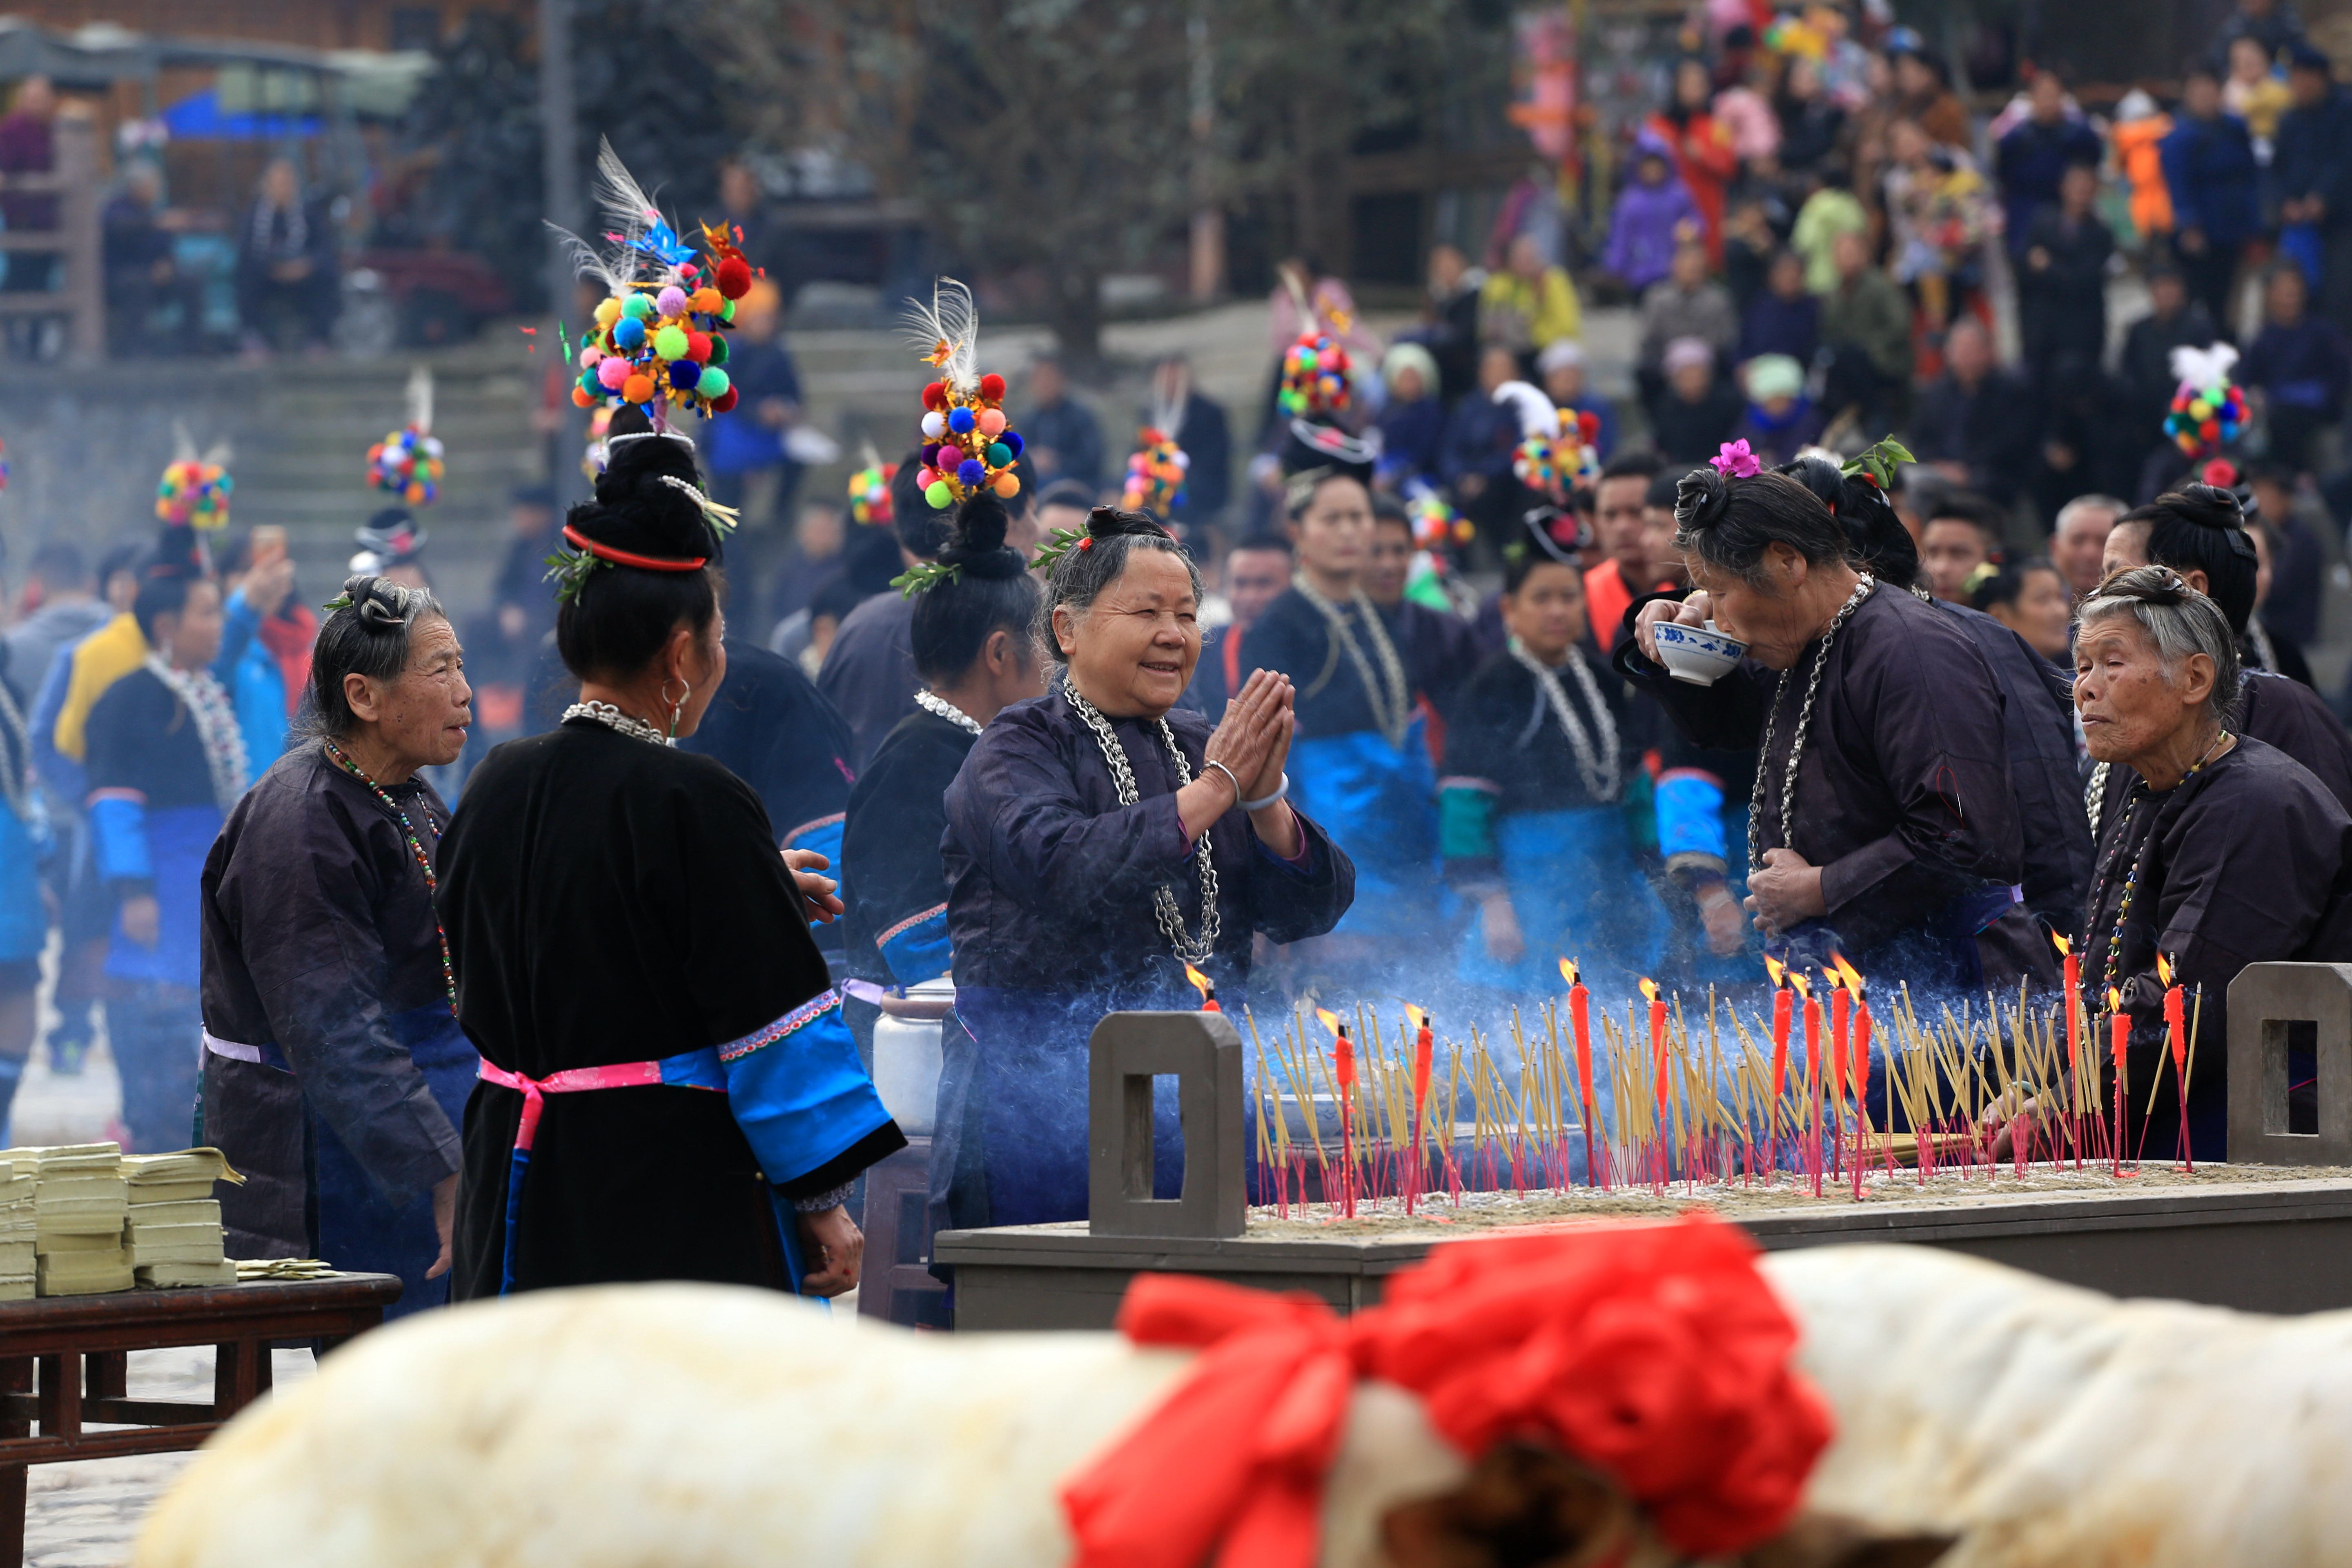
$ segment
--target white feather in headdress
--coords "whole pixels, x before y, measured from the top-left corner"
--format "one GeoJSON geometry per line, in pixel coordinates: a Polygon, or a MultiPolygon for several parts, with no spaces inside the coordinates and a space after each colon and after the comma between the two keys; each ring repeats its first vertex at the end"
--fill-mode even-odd
{"type": "Polygon", "coordinates": [[[413,368],[405,386],[405,398],[407,408],[407,424],[422,434],[429,434],[433,422],[434,382],[429,367],[420,364],[413,368]]]}
{"type": "Polygon", "coordinates": [[[233,460],[234,452],[233,444],[226,439],[215,442],[208,448],[199,451],[193,436],[184,420],[175,417],[173,423],[174,447],[172,462],[194,462],[224,468],[233,460]]]}
{"type": "Polygon", "coordinates": [[[978,325],[976,310],[969,288],[957,279],[943,277],[937,280],[929,307],[910,299],[906,314],[909,340],[923,350],[925,361],[938,367],[940,379],[960,390],[969,392],[977,384],[976,345],[978,325]]]}
{"type": "Polygon", "coordinates": [[[1523,381],[1514,380],[1500,384],[1493,393],[1493,401],[1512,407],[1517,418],[1522,437],[1538,435],[1557,438],[1562,431],[1559,413],[1548,395],[1536,386],[1523,381]]]}
{"type": "Polygon", "coordinates": [[[2169,354],[2170,370],[2180,384],[2200,392],[2224,384],[2239,357],[2238,351],[2227,342],[2203,347],[2183,345],[2174,348],[2169,354]]]}
{"type": "Polygon", "coordinates": [[[622,162],[607,138],[600,137],[593,196],[608,220],[619,227],[625,237],[633,239],[652,225],[663,222],[661,214],[622,162]]]}

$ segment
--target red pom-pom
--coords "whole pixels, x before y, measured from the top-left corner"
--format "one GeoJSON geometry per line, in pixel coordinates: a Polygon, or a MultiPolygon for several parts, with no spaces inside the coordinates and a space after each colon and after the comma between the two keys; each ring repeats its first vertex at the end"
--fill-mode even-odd
{"type": "Polygon", "coordinates": [[[740,257],[730,257],[719,263],[716,272],[716,282],[721,295],[728,300],[740,300],[749,292],[753,280],[751,269],[747,262],[740,257]]]}
{"type": "Polygon", "coordinates": [[[688,334],[689,346],[687,358],[698,363],[709,362],[711,351],[711,339],[709,333],[690,329],[688,334]]]}
{"type": "Polygon", "coordinates": [[[710,403],[713,412],[722,414],[729,412],[736,406],[739,400],[739,392],[735,386],[730,385],[726,392],[710,403]]]}
{"type": "Polygon", "coordinates": [[[1001,400],[1006,390],[1006,383],[1001,375],[992,373],[981,376],[979,384],[980,395],[984,399],[992,402],[1001,400]]]}
{"type": "Polygon", "coordinates": [[[946,402],[946,389],[943,383],[935,381],[925,385],[922,394],[922,402],[926,410],[935,411],[944,408],[946,402]]]}

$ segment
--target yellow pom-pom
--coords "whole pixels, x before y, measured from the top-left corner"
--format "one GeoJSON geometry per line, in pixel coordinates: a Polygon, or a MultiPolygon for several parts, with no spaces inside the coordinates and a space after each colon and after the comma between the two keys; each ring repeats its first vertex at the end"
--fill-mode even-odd
{"type": "Polygon", "coordinates": [[[617,298],[607,298],[598,304],[594,312],[594,320],[600,327],[608,328],[622,315],[622,303],[617,298]]]}

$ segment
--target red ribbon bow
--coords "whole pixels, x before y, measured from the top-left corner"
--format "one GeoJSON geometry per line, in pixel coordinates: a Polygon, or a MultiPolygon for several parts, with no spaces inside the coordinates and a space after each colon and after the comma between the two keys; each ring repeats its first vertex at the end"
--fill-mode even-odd
{"type": "Polygon", "coordinates": [[[1077,1542],[1075,1568],[1193,1568],[1213,1553],[1219,1568],[1309,1568],[1317,1561],[1323,1479],[1338,1451],[1355,1381],[1380,1378],[1420,1395],[1434,1429],[1470,1457],[1512,1436],[1542,1441],[1613,1477],[1675,1547],[1698,1556],[1732,1553],[1776,1534],[1796,1510],[1812,1464],[1832,1434],[1827,1405],[1789,1363],[1798,1330],[1755,1268],[1756,1247],[1731,1225],[1695,1215],[1667,1226],[1586,1226],[1447,1246],[1390,1281],[1383,1304],[1343,1321],[1320,1301],[1177,1276],[1139,1276],[1121,1308],[1119,1330],[1139,1345],[1200,1348],[1202,1352],[1161,1404],[1064,1486],[1061,1500],[1077,1542]]]}

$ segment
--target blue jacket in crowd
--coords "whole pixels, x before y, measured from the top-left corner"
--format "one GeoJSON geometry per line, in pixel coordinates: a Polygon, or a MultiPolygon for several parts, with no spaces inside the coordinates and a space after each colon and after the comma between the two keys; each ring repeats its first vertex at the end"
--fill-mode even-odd
{"type": "Polygon", "coordinates": [[[2204,121],[2184,113],[2175,121],[2175,129],[2158,143],[2161,166],[2174,212],[2176,232],[2201,229],[2209,245],[2222,250],[2233,249],[2260,230],[2258,173],[2249,128],[2240,117],[2224,113],[2204,121]]]}

